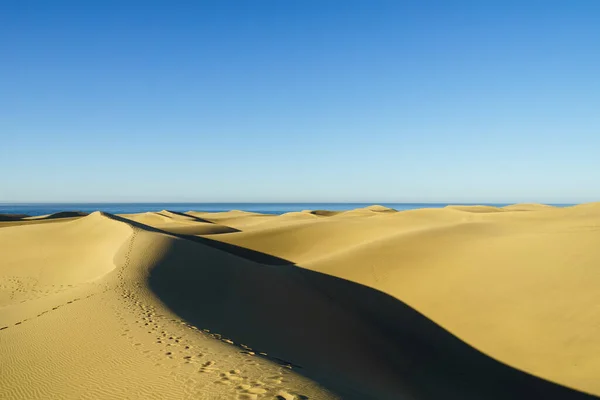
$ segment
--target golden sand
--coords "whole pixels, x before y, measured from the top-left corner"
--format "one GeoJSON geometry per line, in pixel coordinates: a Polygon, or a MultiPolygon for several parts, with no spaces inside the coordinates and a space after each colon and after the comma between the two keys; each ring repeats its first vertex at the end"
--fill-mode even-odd
{"type": "Polygon", "coordinates": [[[0,399],[331,399],[592,399],[600,395],[600,203],[563,208],[526,204],[505,207],[459,206],[398,212],[378,205],[346,212],[306,211],[273,216],[237,211],[214,213],[164,211],[125,215],[60,213],[42,217],[0,216],[0,399]]]}

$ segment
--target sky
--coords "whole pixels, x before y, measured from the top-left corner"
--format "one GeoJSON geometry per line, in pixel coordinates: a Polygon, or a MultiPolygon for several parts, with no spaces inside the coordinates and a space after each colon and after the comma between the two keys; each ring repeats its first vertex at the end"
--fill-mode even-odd
{"type": "Polygon", "coordinates": [[[0,202],[423,202],[525,202],[570,203],[600,201],[600,0],[452,0],[361,1],[343,0],[84,1],[0,0],[0,202]]]}

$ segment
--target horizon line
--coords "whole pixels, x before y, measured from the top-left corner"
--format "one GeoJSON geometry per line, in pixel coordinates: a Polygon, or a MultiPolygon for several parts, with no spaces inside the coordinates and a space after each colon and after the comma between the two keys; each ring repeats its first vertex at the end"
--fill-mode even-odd
{"type": "Polygon", "coordinates": [[[478,202],[468,201],[407,201],[295,201],[281,201],[283,202],[271,201],[46,201],[32,202],[24,201],[10,202],[0,201],[0,205],[27,205],[50,204],[454,204],[467,204],[471,205],[486,204],[521,204],[525,203],[546,204],[550,205],[554,204],[565,205],[589,203],[595,201],[569,202],[551,202],[529,201],[482,201],[478,202]]]}

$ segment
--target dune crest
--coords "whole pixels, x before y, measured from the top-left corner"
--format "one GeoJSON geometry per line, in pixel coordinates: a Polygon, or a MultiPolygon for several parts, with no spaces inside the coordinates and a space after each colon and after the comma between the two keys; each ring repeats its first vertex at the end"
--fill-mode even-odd
{"type": "Polygon", "coordinates": [[[450,205],[445,208],[450,209],[461,211],[475,213],[483,213],[500,212],[505,211],[506,207],[504,209],[502,208],[490,206],[474,205],[450,205]]]}
{"type": "Polygon", "coordinates": [[[548,210],[556,207],[550,205],[534,203],[522,203],[520,204],[509,205],[504,207],[503,208],[503,209],[513,211],[527,211],[548,210]]]}
{"type": "Polygon", "coordinates": [[[371,211],[378,212],[398,212],[395,209],[379,205],[373,205],[366,207],[366,209],[371,211]]]}
{"type": "Polygon", "coordinates": [[[0,214],[0,221],[16,221],[21,220],[30,216],[26,214],[0,214]]]}
{"type": "Polygon", "coordinates": [[[76,284],[93,281],[115,269],[113,258],[132,231],[126,226],[108,218],[97,212],[77,220],[53,224],[24,225],[0,229],[0,252],[2,256],[2,274],[13,274],[17,283],[22,277],[37,286],[44,286],[53,283],[76,284]]]}
{"type": "Polygon", "coordinates": [[[88,213],[77,211],[67,211],[63,212],[59,212],[47,215],[28,217],[27,217],[23,219],[32,220],[47,220],[54,219],[67,218],[82,217],[88,215],[88,213]]]}

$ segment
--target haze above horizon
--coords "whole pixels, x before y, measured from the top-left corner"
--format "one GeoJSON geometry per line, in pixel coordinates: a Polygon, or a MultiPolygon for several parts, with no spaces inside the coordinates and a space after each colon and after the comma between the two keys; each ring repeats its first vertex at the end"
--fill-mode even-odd
{"type": "Polygon", "coordinates": [[[0,127],[0,169],[3,173],[0,203],[53,202],[313,202],[362,202],[370,198],[382,203],[578,203],[600,201],[600,138],[600,52],[596,51],[600,34],[600,2],[592,1],[379,1],[238,1],[200,2],[175,5],[171,2],[60,1],[0,3],[0,127]]]}

